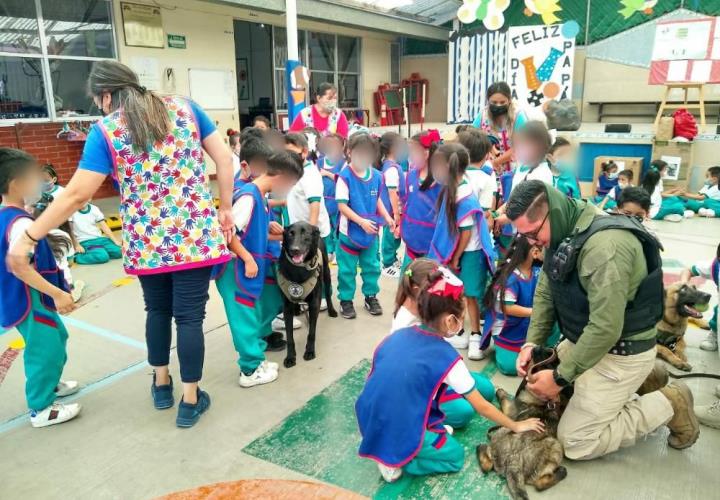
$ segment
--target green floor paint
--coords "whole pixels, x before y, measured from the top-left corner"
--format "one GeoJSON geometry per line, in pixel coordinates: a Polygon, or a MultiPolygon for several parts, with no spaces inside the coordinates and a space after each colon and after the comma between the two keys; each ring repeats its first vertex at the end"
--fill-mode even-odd
{"type": "Polygon", "coordinates": [[[662,260],[663,267],[668,268],[681,268],[685,267],[681,261],[676,259],[664,258],[662,260]]]}
{"type": "MultiPolygon", "coordinates": [[[[506,499],[505,481],[494,473],[485,475],[480,471],[475,455],[475,446],[486,441],[486,431],[494,424],[482,418],[475,418],[467,428],[456,431],[455,436],[466,449],[465,467],[460,473],[422,477],[406,476],[394,484],[387,484],[381,479],[374,461],[360,458],[357,454],[360,439],[354,412],[354,404],[363,387],[370,365],[369,360],[364,360],[290,416],[279,425],[247,446],[243,451],[250,455],[367,496],[382,499],[434,498],[439,499],[471,498],[478,499],[506,499]]],[[[491,378],[496,370],[494,362],[490,361],[482,372],[491,378]]]]}

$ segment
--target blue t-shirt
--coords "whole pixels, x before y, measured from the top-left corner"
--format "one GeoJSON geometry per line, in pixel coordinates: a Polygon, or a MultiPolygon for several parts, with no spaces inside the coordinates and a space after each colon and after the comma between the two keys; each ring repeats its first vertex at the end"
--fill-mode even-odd
{"type": "MultiPolygon", "coordinates": [[[[111,174],[113,169],[113,162],[110,150],[103,134],[96,123],[91,128],[86,141],[78,168],[95,172],[107,175],[111,174]]],[[[202,141],[216,130],[216,126],[204,110],[196,103],[188,98],[188,102],[196,118],[201,138],[202,141]]]]}

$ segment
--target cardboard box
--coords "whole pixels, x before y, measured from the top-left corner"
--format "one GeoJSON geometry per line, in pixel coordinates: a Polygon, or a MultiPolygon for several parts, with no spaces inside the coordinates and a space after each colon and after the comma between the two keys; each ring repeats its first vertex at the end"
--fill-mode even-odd
{"type": "Polygon", "coordinates": [[[598,179],[602,169],[602,164],[613,160],[618,166],[620,171],[628,169],[633,171],[633,185],[639,185],[641,178],[643,163],[643,157],[630,157],[608,156],[599,156],[595,158],[594,167],[594,174],[592,188],[592,197],[596,196],[596,188],[598,179]]]}
{"type": "Polygon", "coordinates": [[[672,140],[674,132],[674,117],[662,116],[660,119],[656,135],[656,140],[661,141],[668,141],[672,140]]]}
{"type": "Polygon", "coordinates": [[[653,145],[652,156],[653,160],[660,159],[666,161],[669,165],[667,176],[663,181],[664,186],[669,187],[681,186],[686,187],[689,179],[693,160],[693,148],[694,144],[692,142],[672,141],[664,141],[654,140],[653,145]]]}

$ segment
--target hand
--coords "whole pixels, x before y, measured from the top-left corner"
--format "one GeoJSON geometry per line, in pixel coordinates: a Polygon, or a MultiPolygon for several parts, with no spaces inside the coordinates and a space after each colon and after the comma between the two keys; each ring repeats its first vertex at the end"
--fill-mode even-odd
{"type": "Polygon", "coordinates": [[[75,246],[75,253],[78,254],[83,254],[86,252],[85,248],[78,244],[79,245],[75,246]]]}
{"type": "Polygon", "coordinates": [[[218,211],[218,219],[221,226],[222,231],[226,241],[229,244],[234,236],[235,232],[235,226],[232,213],[232,209],[228,208],[220,208],[218,211]]]}
{"type": "Polygon", "coordinates": [[[279,223],[275,221],[271,221],[269,225],[269,233],[271,234],[280,235],[284,232],[283,228],[279,223]]]}
{"type": "Polygon", "coordinates": [[[448,265],[450,269],[451,270],[456,273],[459,271],[459,256],[458,258],[454,258],[450,261],[448,265]]]}
{"type": "Polygon", "coordinates": [[[113,237],[112,240],[114,244],[120,247],[122,247],[122,242],[118,240],[119,239],[113,237]]]}
{"type": "Polygon", "coordinates": [[[546,369],[535,373],[532,379],[528,378],[527,388],[535,395],[542,400],[551,401],[557,400],[561,389],[555,382],[552,370],[546,369]]]}
{"type": "Polygon", "coordinates": [[[76,306],[71,294],[60,290],[53,298],[56,308],[59,313],[64,315],[69,313],[76,309],[76,306]]]}
{"type": "Polygon", "coordinates": [[[377,234],[378,232],[377,224],[373,221],[368,219],[363,219],[357,224],[368,234],[377,234]]]}
{"type": "Polygon", "coordinates": [[[400,238],[400,229],[401,219],[400,217],[396,217],[394,221],[393,234],[394,238],[400,238]]]}
{"type": "Polygon", "coordinates": [[[6,257],[6,264],[9,271],[16,275],[21,274],[30,267],[30,256],[34,253],[35,243],[26,236],[23,236],[17,240],[15,244],[11,246],[6,257]]]}
{"type": "Polygon", "coordinates": [[[527,370],[532,354],[532,350],[533,346],[527,346],[522,348],[516,360],[516,369],[519,376],[524,378],[527,374],[527,370]]]}
{"type": "Polygon", "coordinates": [[[258,266],[254,259],[251,256],[248,260],[244,261],[245,267],[245,277],[251,279],[256,277],[259,271],[258,266]]]}
{"type": "Polygon", "coordinates": [[[511,429],[515,433],[520,433],[524,432],[533,431],[537,433],[542,433],[545,429],[545,425],[540,419],[536,418],[529,418],[529,419],[514,422],[514,424],[511,429]]]}
{"type": "Polygon", "coordinates": [[[388,217],[386,220],[387,228],[390,232],[394,233],[396,225],[394,220],[392,218],[388,217]]]}

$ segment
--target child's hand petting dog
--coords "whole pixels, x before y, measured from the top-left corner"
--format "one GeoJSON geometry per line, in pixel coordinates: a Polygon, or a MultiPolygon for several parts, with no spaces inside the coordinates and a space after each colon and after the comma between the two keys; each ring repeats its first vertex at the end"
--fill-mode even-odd
{"type": "Polygon", "coordinates": [[[259,271],[258,266],[254,259],[251,257],[244,261],[245,265],[245,277],[251,279],[256,277],[259,271]]]}
{"type": "Polygon", "coordinates": [[[529,419],[514,422],[514,424],[511,429],[515,433],[520,433],[524,432],[533,431],[537,433],[541,433],[545,430],[545,426],[543,422],[538,418],[529,418],[529,419]]]}
{"type": "Polygon", "coordinates": [[[283,234],[283,228],[279,223],[275,221],[271,221],[269,225],[269,232],[270,234],[281,235],[283,234]]]}

